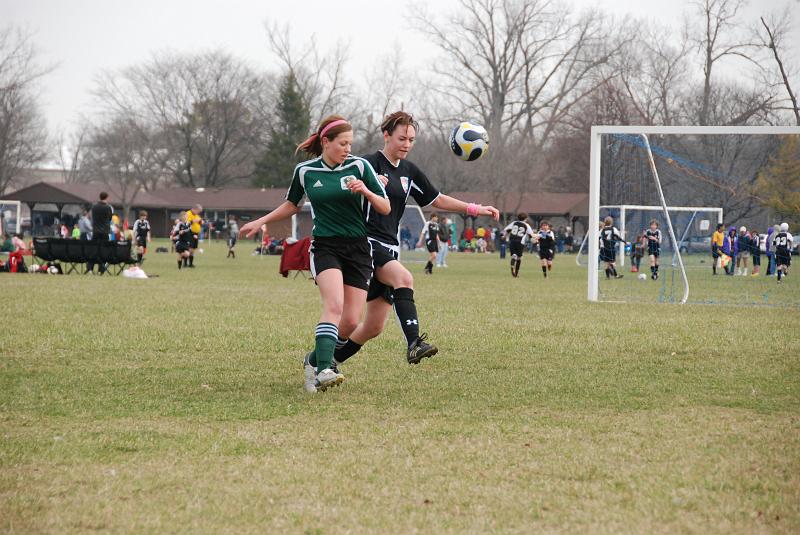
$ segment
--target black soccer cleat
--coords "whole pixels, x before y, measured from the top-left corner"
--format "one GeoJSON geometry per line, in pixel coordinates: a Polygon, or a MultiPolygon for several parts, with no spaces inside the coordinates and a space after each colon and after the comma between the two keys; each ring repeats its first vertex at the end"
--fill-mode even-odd
{"type": "Polygon", "coordinates": [[[423,332],[412,344],[408,349],[407,360],[409,364],[418,364],[422,359],[432,357],[438,353],[438,348],[426,342],[427,334],[423,332]]]}

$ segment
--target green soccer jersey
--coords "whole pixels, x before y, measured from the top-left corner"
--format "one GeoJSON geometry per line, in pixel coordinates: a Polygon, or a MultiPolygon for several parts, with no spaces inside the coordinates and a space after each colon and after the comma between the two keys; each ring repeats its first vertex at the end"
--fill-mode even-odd
{"type": "Polygon", "coordinates": [[[362,180],[370,191],[386,199],[386,194],[372,167],[365,159],[349,155],[341,165],[331,168],[320,157],[298,164],[295,169],[291,185],[287,193],[286,199],[298,207],[304,195],[308,197],[312,207],[313,228],[311,233],[315,237],[363,237],[367,235],[366,220],[372,207],[363,195],[351,192],[346,185],[350,180],[357,179],[362,180]]]}

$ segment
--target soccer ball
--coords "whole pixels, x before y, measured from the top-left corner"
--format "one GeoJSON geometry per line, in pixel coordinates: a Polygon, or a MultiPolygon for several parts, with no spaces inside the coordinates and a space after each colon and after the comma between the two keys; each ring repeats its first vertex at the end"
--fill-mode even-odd
{"type": "Polygon", "coordinates": [[[641,273],[638,275],[638,279],[641,281],[646,281],[647,279],[647,275],[643,273],[641,273]]]}
{"type": "Polygon", "coordinates": [[[489,144],[488,135],[484,127],[479,125],[467,122],[462,122],[452,130],[449,141],[451,149],[456,156],[466,161],[474,161],[481,157],[488,149],[489,144]]]}
{"type": "Polygon", "coordinates": [[[34,273],[38,272],[39,270],[39,265],[35,263],[34,263],[30,265],[29,272],[34,273]]]}
{"type": "Polygon", "coordinates": [[[48,273],[51,274],[58,274],[59,272],[58,268],[55,266],[49,266],[47,269],[48,273]]]}

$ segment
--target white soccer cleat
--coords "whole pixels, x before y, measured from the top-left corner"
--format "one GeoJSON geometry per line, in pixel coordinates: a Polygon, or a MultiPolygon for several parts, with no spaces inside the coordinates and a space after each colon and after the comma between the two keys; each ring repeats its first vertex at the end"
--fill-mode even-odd
{"type": "Polygon", "coordinates": [[[304,375],[305,373],[304,387],[305,391],[309,393],[316,393],[317,389],[315,385],[317,377],[316,371],[315,367],[311,365],[309,361],[311,356],[312,352],[306,354],[304,361],[304,375]]]}
{"type": "Polygon", "coordinates": [[[336,372],[330,368],[326,368],[316,375],[315,388],[319,391],[324,391],[343,382],[345,379],[344,375],[336,372]]]}

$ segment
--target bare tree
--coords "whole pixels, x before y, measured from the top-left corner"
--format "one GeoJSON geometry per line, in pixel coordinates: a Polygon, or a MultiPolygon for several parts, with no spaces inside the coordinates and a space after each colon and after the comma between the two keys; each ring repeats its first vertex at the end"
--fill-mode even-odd
{"type": "Polygon", "coordinates": [[[311,112],[312,125],[316,126],[325,116],[336,113],[352,117],[358,108],[352,83],[346,76],[346,66],[349,55],[349,47],[345,42],[340,42],[326,53],[321,53],[315,35],[310,35],[303,46],[299,47],[292,39],[292,28],[288,23],[282,26],[275,22],[265,21],[264,25],[272,53],[276,56],[285,71],[292,74],[297,82],[306,105],[311,112]]]}
{"type": "Polygon", "coordinates": [[[141,134],[141,128],[131,123],[125,115],[119,115],[110,119],[106,122],[93,126],[87,137],[81,174],[89,180],[104,183],[122,205],[124,217],[127,217],[139,193],[154,176],[158,176],[161,166],[158,150],[146,135],[141,134]]]}
{"type": "Polygon", "coordinates": [[[719,124],[743,124],[753,115],[753,111],[767,107],[774,101],[774,95],[769,92],[756,101],[750,103],[752,108],[744,110],[723,122],[715,122],[712,116],[712,100],[715,96],[712,75],[718,63],[727,58],[737,58],[748,63],[752,68],[761,69],[760,64],[752,57],[756,49],[756,44],[745,39],[742,31],[743,27],[738,18],[740,11],[745,4],[745,0],[698,0],[692,3],[703,25],[695,27],[690,39],[701,52],[703,59],[703,80],[702,97],[697,118],[700,125],[719,124]]]}
{"type": "Polygon", "coordinates": [[[86,177],[81,175],[81,166],[85,153],[85,145],[88,128],[89,127],[83,123],[75,132],[68,136],[65,132],[59,132],[56,138],[55,154],[64,182],[70,184],[85,181],[86,177]]]}
{"type": "Polygon", "coordinates": [[[773,17],[770,23],[766,22],[763,16],[759,18],[766,32],[766,38],[761,37],[762,45],[771,51],[778,69],[782,82],[787,92],[790,103],[790,108],[795,118],[796,124],[800,127],[800,110],[796,96],[791,87],[790,78],[785,65],[781,58],[780,48],[791,27],[791,18],[788,6],[779,16],[773,17]]]}
{"type": "Polygon", "coordinates": [[[98,80],[95,92],[102,109],[115,116],[120,115],[127,118],[132,126],[148,128],[138,133],[148,136],[152,143],[157,143],[163,168],[181,185],[192,187],[221,186],[232,183],[248,181],[253,175],[256,159],[265,142],[266,109],[263,105],[271,89],[268,77],[255,72],[242,62],[221,50],[196,54],[164,54],[155,56],[151,61],[116,72],[105,73],[98,80]]]}
{"type": "Polygon", "coordinates": [[[32,42],[32,34],[22,29],[8,26],[0,30],[0,195],[9,189],[21,170],[31,167],[46,156],[46,127],[37,102],[37,82],[53,68],[38,65],[38,53],[32,42]]]}

